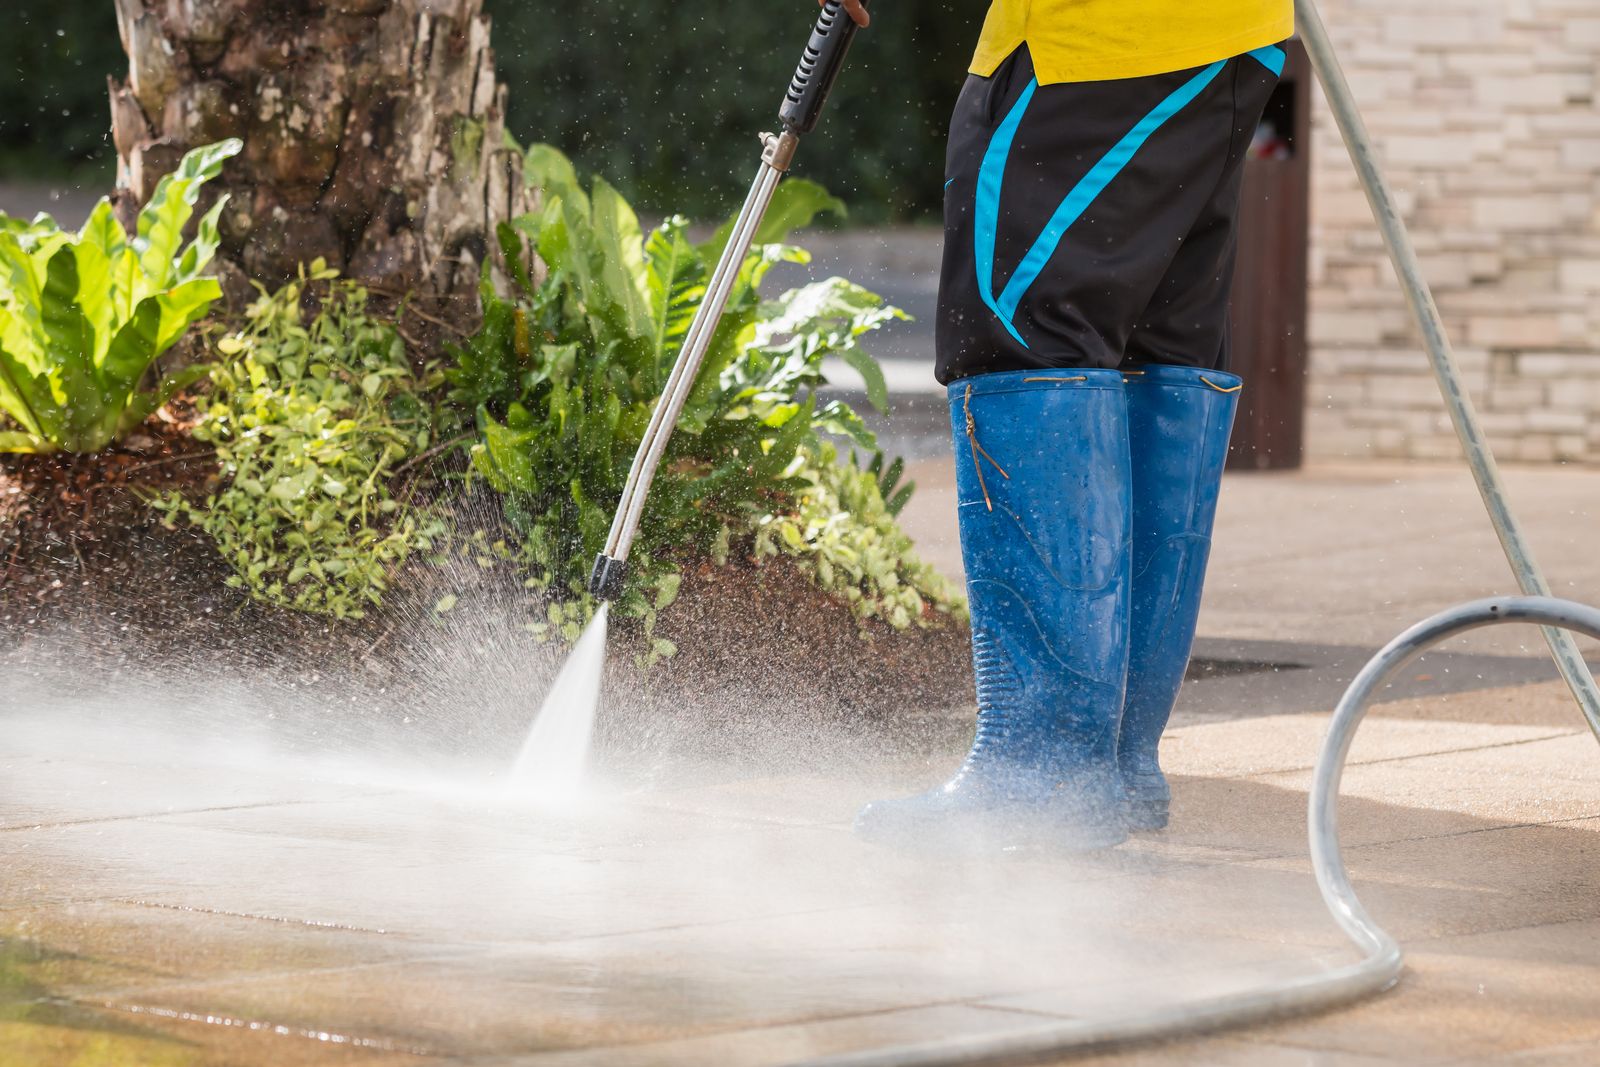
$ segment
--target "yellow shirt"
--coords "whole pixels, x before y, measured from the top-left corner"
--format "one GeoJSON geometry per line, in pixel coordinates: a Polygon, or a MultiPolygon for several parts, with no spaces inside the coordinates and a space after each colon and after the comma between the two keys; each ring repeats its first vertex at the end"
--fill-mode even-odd
{"type": "Polygon", "coordinates": [[[970,71],[988,77],[1020,45],[1027,43],[1040,84],[1121,79],[1176,71],[1204,65],[1284,40],[1293,34],[1293,0],[1005,0],[992,1],[970,71]]]}

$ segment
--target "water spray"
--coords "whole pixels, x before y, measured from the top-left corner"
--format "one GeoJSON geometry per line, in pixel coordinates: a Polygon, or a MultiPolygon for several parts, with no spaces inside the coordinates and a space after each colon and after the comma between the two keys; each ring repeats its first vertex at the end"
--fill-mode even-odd
{"type": "Polygon", "coordinates": [[[627,562],[654,477],[723,314],[743,264],[777,188],[792,164],[801,137],[815,129],[825,102],[839,74],[858,27],[839,0],[826,0],[778,111],[782,133],[760,135],[763,148],[758,173],[735,220],[715,270],[636,452],[603,550],[596,556],[587,589],[601,604],[542,705],[510,779],[512,794],[544,803],[569,804],[578,794],[599,698],[610,603],[623,593],[627,576],[627,562]]]}

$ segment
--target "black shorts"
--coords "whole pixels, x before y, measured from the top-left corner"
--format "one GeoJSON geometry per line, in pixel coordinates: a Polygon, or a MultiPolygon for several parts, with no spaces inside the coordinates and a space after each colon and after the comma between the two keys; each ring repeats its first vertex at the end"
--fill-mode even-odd
{"type": "Polygon", "coordinates": [[[1037,85],[1026,47],[1013,54],[991,77],[969,76],[952,119],[945,178],[945,243],[937,326],[937,376],[941,383],[976,374],[1036,368],[1115,368],[1128,363],[1159,362],[1223,370],[1227,357],[1227,305],[1236,244],[1236,223],[1244,158],[1286,57],[1275,45],[1199,69],[1114,81],[1037,85]]]}

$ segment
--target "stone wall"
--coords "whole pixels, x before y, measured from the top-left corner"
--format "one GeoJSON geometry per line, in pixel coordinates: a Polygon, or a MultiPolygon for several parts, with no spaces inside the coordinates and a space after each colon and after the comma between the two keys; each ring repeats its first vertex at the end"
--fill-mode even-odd
{"type": "MultiPolygon", "coordinates": [[[[1508,461],[1600,463],[1600,114],[1595,95],[1600,62],[1600,1],[1579,0],[1324,0],[1323,10],[1442,311],[1495,454],[1508,461]]],[[[1454,458],[1460,454],[1413,324],[1331,117],[1318,94],[1314,109],[1312,277],[1307,452],[1310,458],[1454,458]]]]}

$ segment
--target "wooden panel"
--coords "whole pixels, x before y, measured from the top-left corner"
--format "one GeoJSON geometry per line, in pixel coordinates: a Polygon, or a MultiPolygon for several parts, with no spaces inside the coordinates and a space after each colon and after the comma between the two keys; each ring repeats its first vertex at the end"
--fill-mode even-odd
{"type": "Polygon", "coordinates": [[[1283,79],[1268,109],[1268,121],[1275,121],[1289,148],[1288,159],[1250,158],[1245,166],[1239,225],[1239,244],[1231,308],[1231,369],[1246,379],[1228,461],[1233,469],[1282,469],[1299,467],[1303,458],[1309,223],[1309,93],[1312,74],[1300,43],[1292,41],[1283,79]]]}

